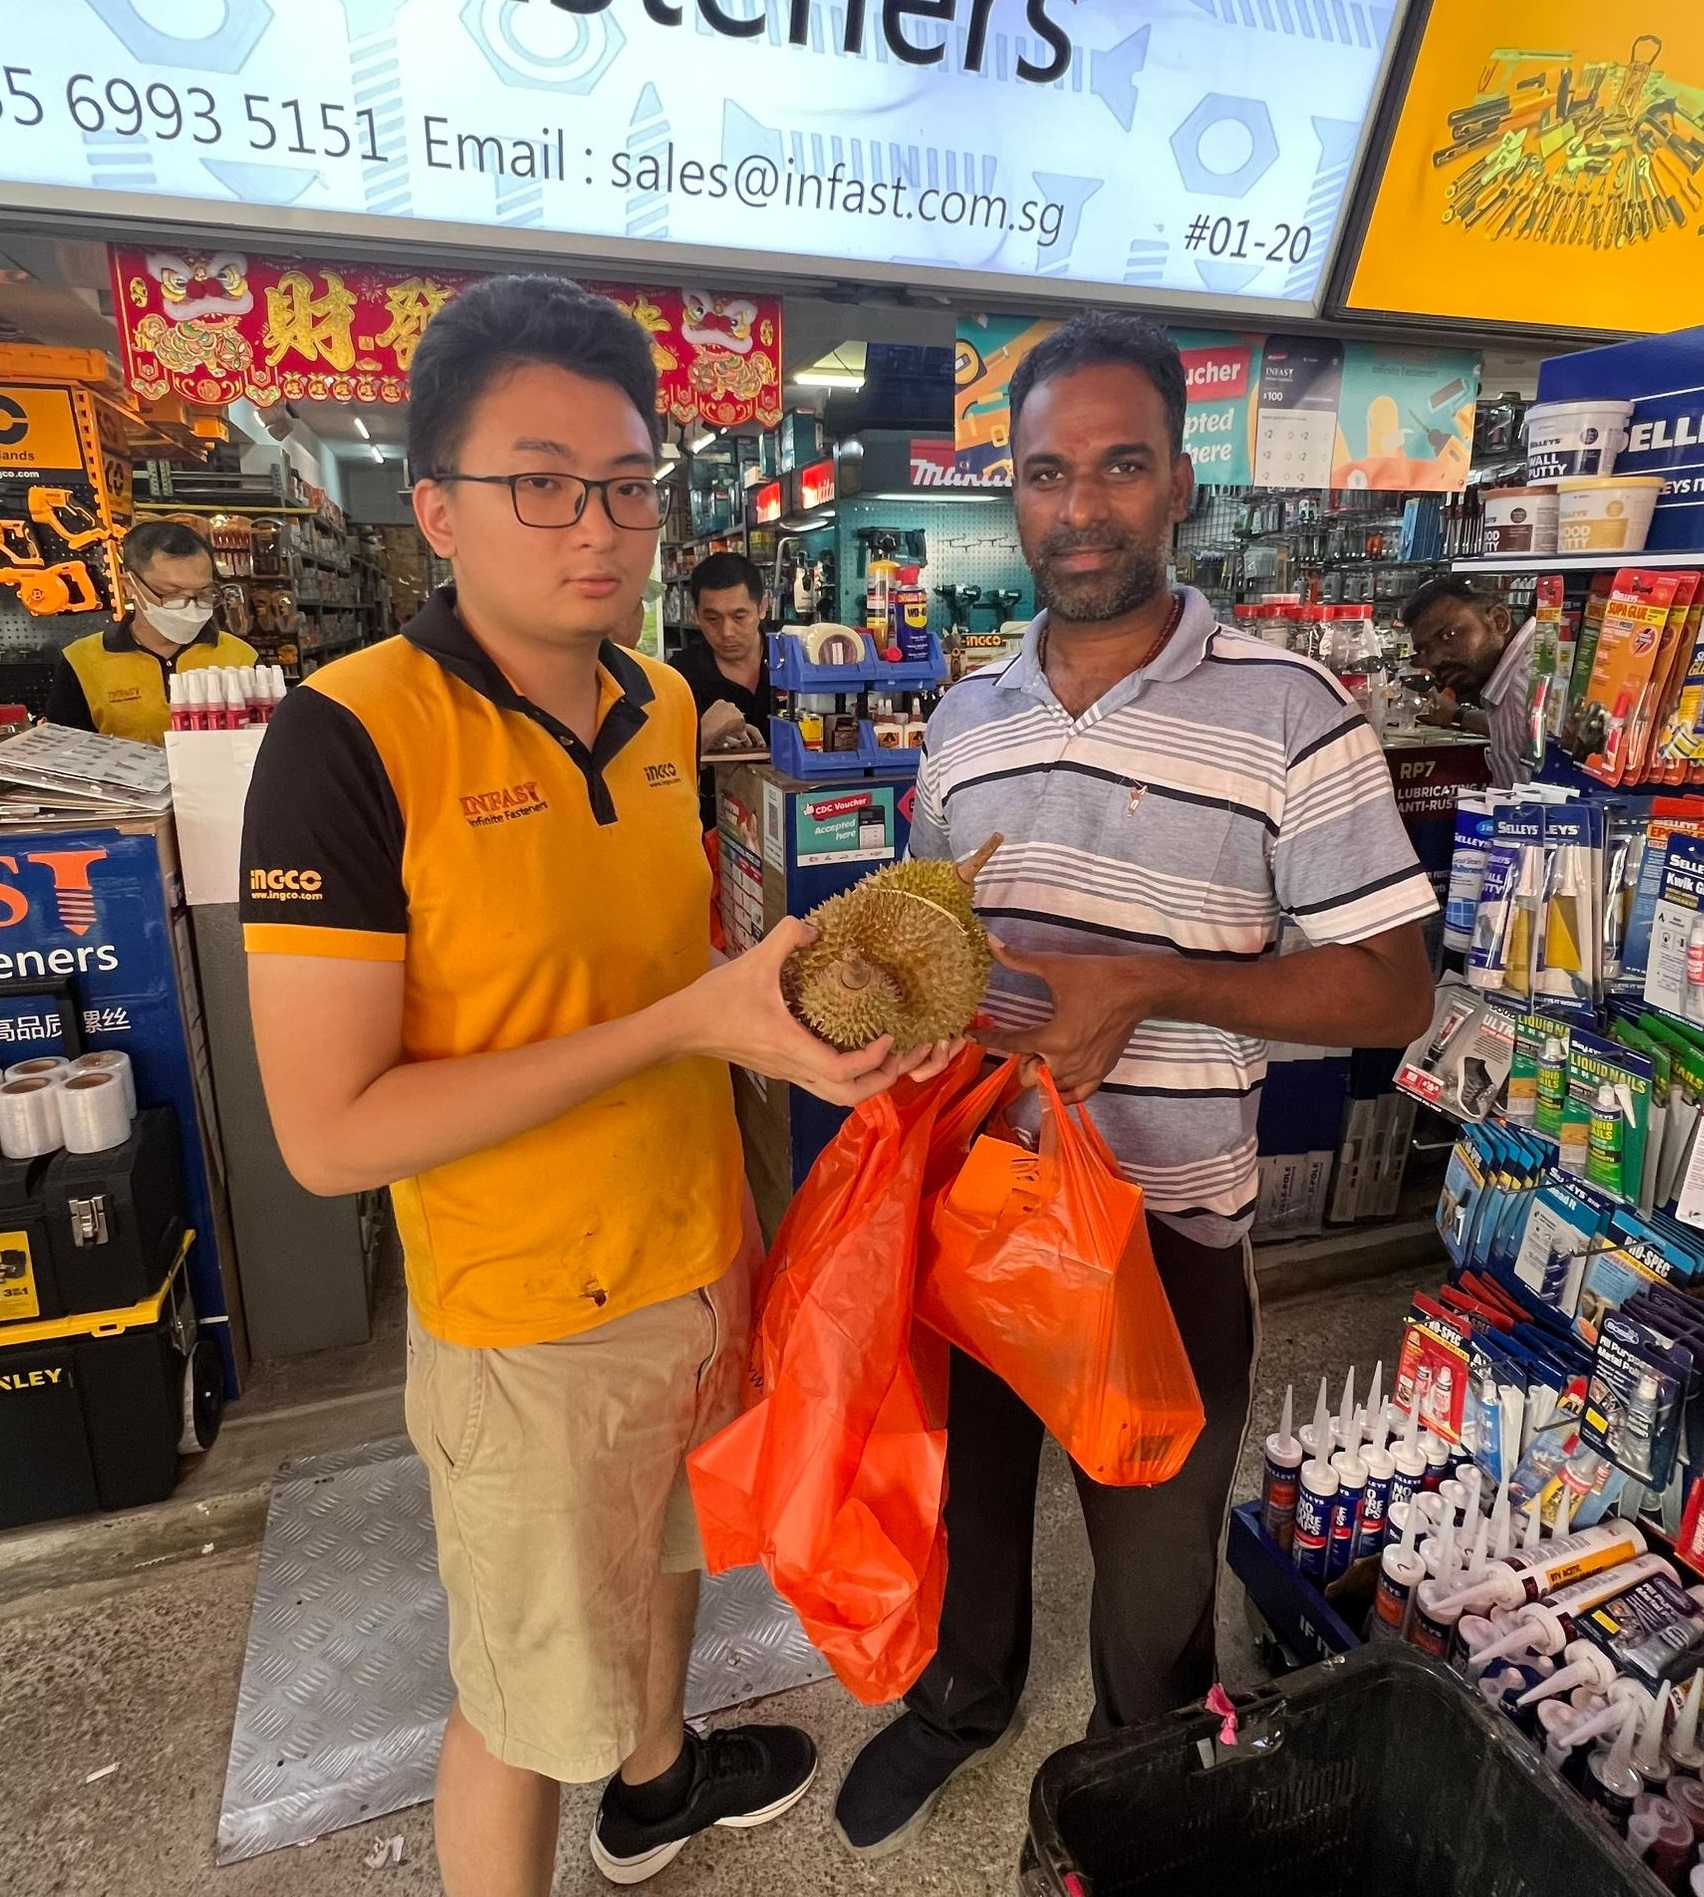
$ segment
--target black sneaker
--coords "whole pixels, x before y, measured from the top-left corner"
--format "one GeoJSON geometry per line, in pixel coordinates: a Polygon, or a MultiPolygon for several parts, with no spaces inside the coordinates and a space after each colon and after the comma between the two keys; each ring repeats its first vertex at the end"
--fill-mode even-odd
{"type": "Polygon", "coordinates": [[[599,1872],[616,1885],[633,1885],[645,1881],[671,1863],[693,1836],[714,1826],[741,1829],[756,1828],[787,1813],[805,1796],[817,1773],[817,1751],[807,1733],[791,1727],[748,1726],[707,1732],[702,1738],[688,1730],[685,1743],[693,1754],[692,1783],[682,1804],[674,1815],[649,1824],[635,1819],[623,1804],[619,1776],[607,1785],[590,1836],[590,1853],[599,1872]]]}
{"type": "Polygon", "coordinates": [[[1020,1712],[999,1739],[986,1746],[969,1750],[936,1736],[909,1711],[867,1743],[848,1769],[835,1805],[835,1830],[844,1845],[859,1857],[877,1859],[898,1851],[912,1843],[923,1832],[944,1789],[960,1772],[992,1763],[1016,1741],[1024,1723],[1020,1712]]]}

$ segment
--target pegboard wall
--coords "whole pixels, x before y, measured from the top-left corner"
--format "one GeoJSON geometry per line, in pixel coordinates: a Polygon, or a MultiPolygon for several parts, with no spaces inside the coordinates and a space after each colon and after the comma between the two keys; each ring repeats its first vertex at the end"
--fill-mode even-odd
{"type": "Polygon", "coordinates": [[[90,632],[106,630],[114,622],[106,612],[36,616],[29,613],[10,586],[0,586],[0,659],[17,660],[63,646],[90,632]]]}
{"type": "MultiPolygon", "coordinates": [[[[921,529],[927,536],[931,628],[940,633],[948,628],[952,618],[945,603],[934,596],[934,588],[979,586],[986,595],[998,590],[1020,590],[1022,597],[1010,616],[1023,620],[1034,615],[1032,581],[1019,547],[1012,502],[1003,494],[975,500],[842,500],[838,505],[833,530],[839,589],[838,618],[844,623],[862,623],[864,592],[864,545],[857,537],[860,528],[880,528],[899,533],[921,529]]],[[[987,630],[991,617],[979,608],[975,617],[978,630],[987,630]]]]}

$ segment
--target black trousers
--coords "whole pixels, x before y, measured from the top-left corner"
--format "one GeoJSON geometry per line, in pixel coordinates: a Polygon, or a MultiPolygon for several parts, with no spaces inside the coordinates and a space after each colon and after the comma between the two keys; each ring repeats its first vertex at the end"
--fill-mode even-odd
{"type": "MultiPolygon", "coordinates": [[[[1113,1488],[1096,1483],[1072,1464],[1094,1563],[1090,1642],[1095,1701],[1091,1735],[1137,1723],[1202,1697],[1215,1673],[1214,1623],[1220,1540],[1250,1403],[1256,1320],[1241,1247],[1207,1248],[1150,1219],[1153,1252],[1203,1399],[1207,1424],[1179,1475],[1155,1488],[1113,1488]]],[[[1002,1380],[956,1349],[952,1356],[948,1422],[947,1577],[938,1651],[906,1701],[928,1730],[952,1745],[976,1748],[992,1743],[1010,1725],[1025,1685],[1031,1652],[1034,1516],[1044,1425],[1002,1380]]]]}

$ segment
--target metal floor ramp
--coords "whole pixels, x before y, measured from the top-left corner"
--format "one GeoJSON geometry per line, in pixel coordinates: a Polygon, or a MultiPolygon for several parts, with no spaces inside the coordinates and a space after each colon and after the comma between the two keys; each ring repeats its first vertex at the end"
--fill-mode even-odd
{"type": "MultiPolygon", "coordinates": [[[[446,1604],[438,1578],[426,1470],[405,1437],[289,1464],[275,1483],[264,1538],[218,1831],[216,1860],[222,1865],[302,1842],[430,1799],[443,1726],[455,1694],[448,1674],[446,1604]]],[[[759,1568],[706,1579],[689,1673],[687,1711],[693,1718],[828,1676],[829,1669],[759,1568]]]]}

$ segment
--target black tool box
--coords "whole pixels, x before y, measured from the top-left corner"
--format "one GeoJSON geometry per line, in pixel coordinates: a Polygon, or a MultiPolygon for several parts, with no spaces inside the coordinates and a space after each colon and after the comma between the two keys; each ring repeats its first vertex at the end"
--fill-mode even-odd
{"type": "Polygon", "coordinates": [[[186,1234],[164,1285],[127,1308],[14,1324],[0,1330],[0,1528],[161,1500],[174,1486],[180,1452],[208,1447],[216,1434],[223,1404],[223,1375],[217,1345],[199,1334],[184,1268],[193,1234],[186,1234]]]}
{"type": "Polygon", "coordinates": [[[157,1294],[180,1248],[187,1222],[181,1155],[175,1116],[169,1107],[142,1110],[123,1145],[89,1155],[63,1151],[30,1160],[0,1159],[0,1345],[10,1341],[12,1325],[128,1308],[157,1294]]]}

